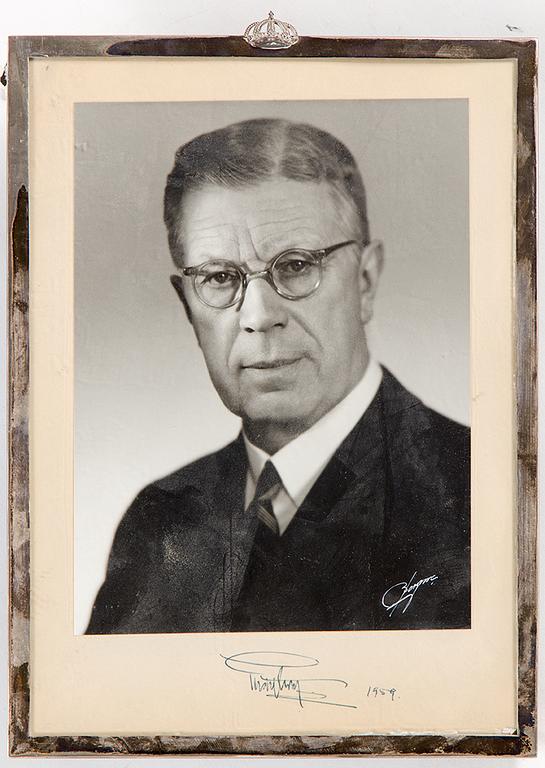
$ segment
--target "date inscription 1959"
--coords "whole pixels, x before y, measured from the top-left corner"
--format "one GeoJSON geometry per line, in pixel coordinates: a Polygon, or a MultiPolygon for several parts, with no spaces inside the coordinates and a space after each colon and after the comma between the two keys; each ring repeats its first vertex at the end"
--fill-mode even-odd
{"type": "Polygon", "coordinates": [[[396,697],[397,691],[395,688],[386,688],[375,686],[369,686],[367,692],[367,698],[373,698],[375,699],[387,696],[388,700],[394,701],[396,697]]]}

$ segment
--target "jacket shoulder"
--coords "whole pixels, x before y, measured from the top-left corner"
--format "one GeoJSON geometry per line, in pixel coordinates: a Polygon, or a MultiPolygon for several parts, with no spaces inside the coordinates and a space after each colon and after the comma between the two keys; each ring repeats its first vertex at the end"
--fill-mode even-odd
{"type": "Polygon", "coordinates": [[[228,468],[241,461],[245,454],[242,441],[240,437],[222,448],[197,459],[190,463],[149,484],[144,490],[176,494],[192,486],[200,488],[208,486],[225,473],[228,468]]]}
{"type": "Polygon", "coordinates": [[[405,425],[413,431],[420,430],[424,432],[432,431],[441,437],[443,441],[457,443],[467,444],[470,436],[470,428],[432,409],[416,396],[405,388],[387,369],[383,367],[383,390],[385,417],[390,421],[395,421],[405,425]]]}
{"type": "Polygon", "coordinates": [[[149,484],[140,490],[122,517],[115,534],[112,553],[126,548],[128,541],[133,543],[133,549],[146,550],[158,535],[162,535],[174,525],[178,524],[188,516],[197,519],[209,511],[211,491],[224,476],[226,467],[235,460],[237,455],[237,440],[221,449],[204,456],[149,484]]]}
{"type": "Polygon", "coordinates": [[[468,510],[470,474],[470,432],[469,428],[429,408],[419,399],[403,387],[389,372],[384,371],[384,418],[389,456],[394,478],[413,496],[419,498],[420,508],[425,509],[436,503],[444,510],[455,509],[459,515],[461,509],[468,510]]]}
{"type": "Polygon", "coordinates": [[[155,527],[160,520],[162,525],[166,525],[171,516],[176,520],[184,510],[201,511],[210,504],[208,500],[214,489],[222,480],[232,466],[239,465],[245,453],[241,439],[239,438],[221,449],[204,456],[150,483],[139,491],[122,518],[116,535],[122,537],[124,533],[139,528],[149,534],[149,526],[155,527]]]}

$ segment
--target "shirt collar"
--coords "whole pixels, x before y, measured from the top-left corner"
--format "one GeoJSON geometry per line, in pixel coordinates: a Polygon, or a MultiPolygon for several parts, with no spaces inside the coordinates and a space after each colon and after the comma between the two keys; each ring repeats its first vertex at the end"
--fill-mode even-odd
{"type": "Polygon", "coordinates": [[[382,369],[372,357],[362,378],[356,385],[339,403],[311,427],[271,456],[253,444],[243,434],[249,463],[249,469],[255,484],[268,458],[272,461],[281,479],[285,489],[298,508],[341,443],[364,414],[378,391],[382,378],[382,369]]]}

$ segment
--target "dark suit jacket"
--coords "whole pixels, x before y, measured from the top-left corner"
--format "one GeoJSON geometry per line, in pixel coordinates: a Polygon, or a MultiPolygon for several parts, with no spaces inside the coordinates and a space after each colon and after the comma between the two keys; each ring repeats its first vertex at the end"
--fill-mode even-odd
{"type": "Polygon", "coordinates": [[[247,458],[241,437],[221,450],[200,459],[143,489],[127,511],[115,535],[105,581],[97,596],[87,634],[117,633],[462,628],[470,625],[469,430],[427,408],[385,369],[382,384],[369,408],[333,456],[281,538],[243,511],[247,458]]]}

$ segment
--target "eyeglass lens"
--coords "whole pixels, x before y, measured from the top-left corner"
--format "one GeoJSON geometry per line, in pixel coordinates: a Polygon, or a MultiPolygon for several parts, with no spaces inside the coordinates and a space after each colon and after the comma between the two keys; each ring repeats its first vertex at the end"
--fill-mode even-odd
{"type": "MultiPolygon", "coordinates": [[[[313,292],[319,284],[321,273],[320,263],[311,254],[304,251],[295,250],[284,253],[274,261],[270,268],[269,274],[278,293],[286,298],[303,298],[313,292]]],[[[226,307],[236,302],[240,297],[243,279],[241,274],[231,262],[218,260],[203,265],[195,275],[195,289],[206,304],[218,308],[226,307]]]]}

